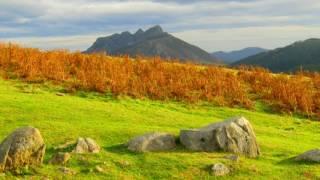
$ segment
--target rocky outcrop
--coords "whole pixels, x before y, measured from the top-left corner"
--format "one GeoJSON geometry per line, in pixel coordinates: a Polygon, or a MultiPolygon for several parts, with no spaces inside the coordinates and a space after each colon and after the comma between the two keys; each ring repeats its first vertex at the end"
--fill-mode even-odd
{"type": "Polygon", "coordinates": [[[20,128],[16,130],[11,134],[7,137],[4,140],[0,145],[0,171],[12,170],[20,168],[29,165],[39,165],[42,163],[45,152],[45,147],[44,141],[38,129],[30,127],[23,127],[25,128],[20,128]]]}
{"type": "Polygon", "coordinates": [[[295,158],[296,161],[302,161],[313,162],[320,163],[320,149],[314,149],[309,151],[302,153],[304,154],[299,155],[296,157],[295,158]]]}
{"type": "Polygon", "coordinates": [[[184,61],[188,61],[192,60],[199,63],[211,64],[215,63],[219,63],[218,59],[196,46],[190,44],[167,33],[163,31],[161,27],[157,25],[145,31],[139,29],[136,33],[132,34],[126,31],[119,34],[114,34],[110,36],[98,38],[91,47],[86,50],[85,53],[89,53],[104,52],[110,55],[129,55],[133,57],[139,56],[141,55],[151,57],[159,56],[163,58],[176,59],[184,61]]]}
{"type": "Polygon", "coordinates": [[[260,152],[259,147],[257,143],[255,134],[249,121],[242,117],[235,117],[219,123],[214,123],[207,126],[199,129],[187,130],[181,130],[180,135],[180,141],[187,149],[195,151],[223,151],[241,154],[243,154],[249,157],[255,157],[259,156],[260,152]]]}
{"type": "Polygon", "coordinates": [[[171,150],[175,148],[176,146],[175,140],[175,136],[172,135],[167,133],[149,133],[144,135],[136,137],[129,141],[128,145],[128,149],[131,151],[138,152],[157,151],[162,151],[171,150]]]}

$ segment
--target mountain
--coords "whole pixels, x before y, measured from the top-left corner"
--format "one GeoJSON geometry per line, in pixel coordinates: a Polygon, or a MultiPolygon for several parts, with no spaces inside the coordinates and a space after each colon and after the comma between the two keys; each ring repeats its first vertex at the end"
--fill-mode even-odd
{"type": "Polygon", "coordinates": [[[114,55],[127,54],[131,56],[141,55],[148,56],[159,56],[164,58],[186,60],[191,60],[199,63],[203,63],[207,64],[214,63],[218,62],[217,58],[211,56],[210,54],[196,46],[190,44],[173,36],[168,33],[163,31],[161,27],[158,25],[144,31],[140,29],[133,34],[127,31],[120,34],[114,34],[110,36],[98,38],[91,47],[86,50],[85,53],[106,52],[107,54],[114,55]]]}
{"type": "Polygon", "coordinates": [[[264,52],[268,51],[267,50],[262,48],[256,47],[249,47],[244,49],[228,52],[226,52],[220,51],[212,53],[213,56],[217,58],[222,60],[224,63],[229,64],[233,63],[237,61],[248,57],[251,56],[264,52]]]}
{"type": "Polygon", "coordinates": [[[316,71],[320,71],[320,39],[308,39],[308,40],[296,42],[288,46],[263,53],[255,55],[234,63],[231,65],[238,65],[242,64],[247,65],[255,65],[264,67],[269,69],[274,72],[292,72],[298,70],[302,68],[305,70],[316,71]]]}

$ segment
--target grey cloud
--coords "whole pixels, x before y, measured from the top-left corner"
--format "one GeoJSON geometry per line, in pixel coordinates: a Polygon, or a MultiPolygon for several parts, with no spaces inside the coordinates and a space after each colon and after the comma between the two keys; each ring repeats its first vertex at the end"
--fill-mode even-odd
{"type": "Polygon", "coordinates": [[[320,14],[320,2],[317,0],[245,0],[155,0],[151,1],[143,0],[122,0],[118,1],[98,0],[20,0],[0,1],[0,38],[39,37],[71,36],[108,33],[129,30],[133,31],[141,27],[145,28],[157,24],[161,24],[167,31],[176,33],[193,30],[202,30],[209,29],[214,30],[243,28],[248,27],[289,26],[293,25],[310,26],[320,25],[318,18],[320,14]]]}

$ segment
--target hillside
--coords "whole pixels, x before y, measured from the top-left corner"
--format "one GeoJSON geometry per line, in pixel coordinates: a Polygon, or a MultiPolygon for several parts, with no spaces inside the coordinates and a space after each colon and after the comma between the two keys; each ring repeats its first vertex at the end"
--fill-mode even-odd
{"type": "Polygon", "coordinates": [[[267,50],[262,48],[256,47],[249,47],[240,50],[232,51],[228,52],[220,51],[212,53],[211,54],[215,57],[223,61],[224,63],[229,64],[233,63],[240,60],[248,57],[251,56],[264,52],[269,51],[267,50]]]}
{"type": "MultiPolygon", "coordinates": [[[[282,179],[315,179],[320,178],[319,165],[293,162],[290,158],[309,149],[315,148],[318,141],[318,123],[294,117],[275,115],[267,110],[262,106],[257,106],[255,112],[242,109],[214,107],[205,105],[201,106],[189,106],[183,103],[164,102],[145,100],[135,100],[128,98],[116,99],[110,96],[102,96],[96,93],[80,92],[63,96],[57,96],[56,94],[64,91],[62,87],[50,85],[28,84],[17,81],[5,81],[0,79],[0,137],[1,141],[9,133],[21,126],[31,125],[38,128],[43,134],[47,147],[44,165],[35,169],[30,169],[24,172],[20,179],[40,179],[44,178],[57,179],[159,179],[173,178],[178,179],[215,179],[206,168],[211,164],[217,162],[222,162],[232,167],[232,173],[223,179],[248,179],[252,178],[271,179],[275,177],[282,179]],[[216,122],[231,117],[240,115],[245,116],[252,122],[262,154],[259,159],[249,159],[241,156],[239,162],[233,162],[223,158],[227,153],[218,152],[214,153],[196,152],[187,151],[180,147],[172,152],[144,153],[130,153],[123,144],[133,136],[153,131],[165,131],[177,134],[181,128],[196,128],[212,122],[216,122]],[[103,148],[100,154],[74,155],[71,160],[65,166],[76,171],[77,175],[65,175],[58,170],[58,166],[46,164],[56,150],[53,148],[81,136],[94,138],[103,148]],[[105,169],[105,173],[99,173],[91,170],[97,165],[105,169]]],[[[17,178],[8,172],[6,178],[17,178]]]]}
{"type": "Polygon", "coordinates": [[[159,56],[163,58],[185,60],[208,64],[213,63],[218,63],[217,59],[205,51],[197,47],[175,37],[166,32],[164,32],[160,26],[155,26],[145,31],[139,29],[136,33],[132,34],[129,32],[123,32],[120,34],[114,34],[110,36],[105,37],[101,37],[96,40],[93,45],[86,50],[85,53],[104,52],[110,55],[120,55],[127,54],[133,57],[140,55],[148,56],[150,57],[159,56]]]}
{"type": "Polygon", "coordinates": [[[308,39],[308,40],[297,42],[285,47],[276,49],[274,50],[252,56],[232,64],[233,66],[240,65],[252,65],[261,66],[269,69],[274,72],[292,72],[301,69],[313,71],[320,71],[320,39],[308,39]]]}
{"type": "Polygon", "coordinates": [[[314,119],[320,119],[320,103],[319,99],[320,95],[320,75],[316,73],[300,73],[296,75],[279,74],[275,75],[263,69],[259,68],[242,67],[236,70],[223,67],[210,65],[211,66],[166,61],[159,58],[153,58],[139,57],[132,59],[126,56],[108,56],[101,54],[85,54],[78,52],[70,52],[63,50],[44,51],[38,49],[21,47],[13,44],[0,44],[0,72],[1,76],[7,79],[20,79],[29,82],[38,83],[52,82],[62,85],[67,92],[75,92],[81,90],[106,94],[111,94],[115,97],[128,96],[134,98],[141,99],[145,98],[164,101],[171,100],[193,104],[204,102],[214,106],[253,108],[257,102],[263,102],[277,113],[296,114],[314,119]]]}

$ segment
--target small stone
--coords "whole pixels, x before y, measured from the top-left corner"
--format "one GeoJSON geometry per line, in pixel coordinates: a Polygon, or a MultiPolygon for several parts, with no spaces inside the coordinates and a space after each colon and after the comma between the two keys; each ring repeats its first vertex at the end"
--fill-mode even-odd
{"type": "Polygon", "coordinates": [[[105,170],[101,167],[97,165],[96,167],[95,165],[95,171],[101,173],[105,172],[103,171],[105,170]]]}
{"type": "Polygon", "coordinates": [[[238,162],[240,158],[238,155],[228,155],[223,158],[228,159],[232,161],[238,162]]]}
{"type": "Polygon", "coordinates": [[[80,138],[82,137],[78,138],[76,146],[74,150],[74,152],[79,154],[86,153],[99,153],[101,148],[100,147],[93,139],[89,138],[80,138]]]}
{"type": "Polygon", "coordinates": [[[65,174],[70,175],[75,175],[76,173],[77,172],[69,168],[65,167],[60,167],[58,170],[65,174]]]}
{"type": "Polygon", "coordinates": [[[216,163],[218,164],[213,164],[212,169],[211,167],[212,173],[213,175],[218,176],[223,176],[229,174],[230,172],[229,168],[225,166],[225,165],[221,163],[216,163]]]}
{"type": "Polygon", "coordinates": [[[50,164],[63,165],[67,163],[71,157],[71,154],[70,153],[66,153],[60,152],[56,154],[55,154],[49,162],[50,164]]]}

